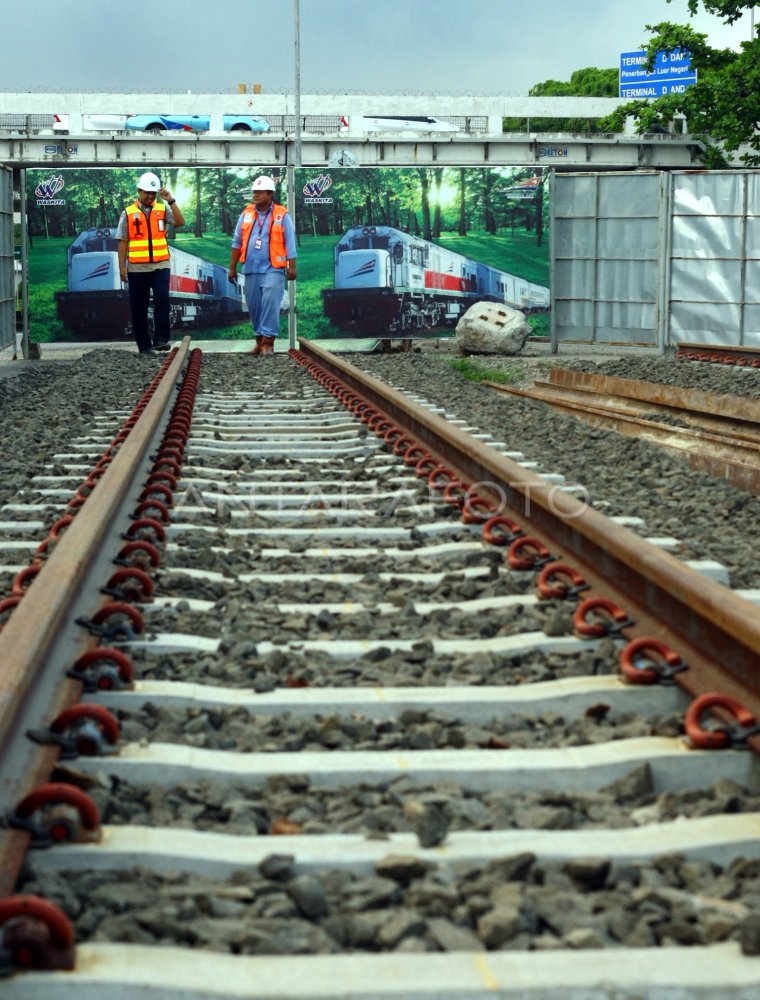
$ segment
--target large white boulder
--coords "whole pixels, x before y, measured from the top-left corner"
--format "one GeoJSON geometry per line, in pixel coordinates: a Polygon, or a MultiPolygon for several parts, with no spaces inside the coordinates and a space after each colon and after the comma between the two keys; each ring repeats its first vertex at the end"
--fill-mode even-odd
{"type": "Polygon", "coordinates": [[[461,354],[491,354],[514,355],[520,352],[532,330],[521,311],[499,303],[483,301],[476,303],[467,310],[460,319],[456,328],[456,341],[461,354]]]}

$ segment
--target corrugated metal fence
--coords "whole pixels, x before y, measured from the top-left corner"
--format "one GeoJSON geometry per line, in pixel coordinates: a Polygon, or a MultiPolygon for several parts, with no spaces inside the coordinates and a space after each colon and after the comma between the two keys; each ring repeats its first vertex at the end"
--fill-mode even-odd
{"type": "Polygon", "coordinates": [[[747,170],[578,174],[556,174],[552,180],[552,277],[552,340],[555,345],[565,342],[641,344],[663,349],[678,342],[707,342],[760,347],[760,172],[747,170]]]}

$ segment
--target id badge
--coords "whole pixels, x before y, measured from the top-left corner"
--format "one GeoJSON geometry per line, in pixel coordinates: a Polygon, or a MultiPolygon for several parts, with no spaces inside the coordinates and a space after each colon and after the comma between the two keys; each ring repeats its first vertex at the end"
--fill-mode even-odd
{"type": "Polygon", "coordinates": [[[262,240],[260,237],[255,239],[254,246],[254,250],[260,250],[262,245],[262,240]]]}

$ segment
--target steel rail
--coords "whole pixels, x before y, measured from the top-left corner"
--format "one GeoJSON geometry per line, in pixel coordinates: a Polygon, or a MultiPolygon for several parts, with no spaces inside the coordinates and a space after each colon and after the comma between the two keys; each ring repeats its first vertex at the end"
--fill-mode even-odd
{"type": "MultiPolygon", "coordinates": [[[[673,426],[640,416],[647,404],[622,399],[622,406],[609,401],[609,397],[596,398],[592,389],[558,386],[548,383],[535,383],[535,389],[522,389],[490,382],[485,384],[500,393],[527,398],[542,402],[566,414],[577,417],[590,425],[648,441],[685,459],[690,466],[725,480],[737,488],[760,495],[760,438],[754,439],[745,434],[738,438],[728,433],[717,433],[693,427],[673,426]]],[[[666,406],[658,406],[662,411],[666,406]]]]}
{"type": "Polygon", "coordinates": [[[700,413],[661,403],[651,403],[586,387],[567,386],[536,379],[530,388],[519,388],[501,383],[484,382],[487,386],[503,393],[535,399],[543,402],[593,411],[650,423],[657,423],[657,415],[673,418],[679,424],[658,423],[666,430],[683,430],[690,434],[705,436],[739,448],[745,447],[748,452],[760,450],[760,425],[754,425],[749,421],[737,422],[730,419],[714,418],[700,413]],[[756,432],[751,431],[753,426],[757,427],[756,432]]]}
{"type": "MultiPolygon", "coordinates": [[[[30,742],[19,723],[45,664],[56,652],[56,642],[71,615],[71,610],[96,559],[162,421],[186,359],[191,338],[184,338],[149,403],[87,500],[86,505],[64,533],[0,633],[0,760],[23,760],[23,773],[3,774],[0,789],[2,798],[13,797],[21,787],[29,790],[48,778],[59,750],[30,742]]],[[[0,830],[0,897],[12,892],[29,835],[17,829],[0,830]]],[[[59,685],[49,691],[33,693],[47,705],[47,722],[78,697],[82,685],[67,678],[61,669],[59,685]]],[[[97,644],[95,639],[82,628],[78,640],[81,653],[97,644]]]]}
{"type": "MultiPolygon", "coordinates": [[[[595,592],[614,598],[635,621],[636,634],[652,635],[674,647],[690,668],[676,676],[677,683],[694,696],[713,690],[718,682],[722,691],[740,699],[760,719],[760,620],[753,605],[603,515],[556,486],[548,484],[496,450],[476,440],[422,406],[312,342],[300,340],[300,352],[332,373],[422,444],[467,483],[476,484],[478,493],[505,501],[512,515],[556,554],[574,564],[595,592]]],[[[752,737],[753,749],[760,749],[760,741],[752,737]]]]}
{"type": "Polygon", "coordinates": [[[623,397],[647,403],[657,404],[667,408],[685,410],[689,413],[753,424],[760,433],[760,401],[756,398],[717,393],[649,382],[644,382],[593,373],[553,368],[549,373],[549,382],[556,385],[589,390],[593,392],[623,397]]]}

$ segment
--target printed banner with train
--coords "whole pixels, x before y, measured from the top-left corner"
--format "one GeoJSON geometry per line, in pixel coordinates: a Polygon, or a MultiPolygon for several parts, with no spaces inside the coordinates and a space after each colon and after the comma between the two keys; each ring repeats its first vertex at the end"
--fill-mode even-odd
{"type": "MultiPolygon", "coordinates": [[[[549,281],[548,199],[544,174],[539,168],[419,168],[297,170],[295,220],[298,237],[298,334],[306,338],[407,338],[451,333],[463,312],[476,300],[500,301],[525,311],[537,335],[548,335],[549,281]]],[[[138,170],[102,169],[28,170],[29,320],[32,341],[94,341],[131,338],[128,294],[119,277],[116,228],[122,209],[134,199],[138,170]]],[[[230,283],[227,276],[231,237],[241,210],[250,200],[251,179],[265,171],[276,179],[275,201],[287,205],[285,172],[281,169],[156,168],[182,209],[186,222],[171,241],[171,320],[173,329],[200,339],[248,339],[252,335],[241,286],[230,283]]],[[[287,333],[287,293],[283,298],[281,334],[287,333]]]]}

